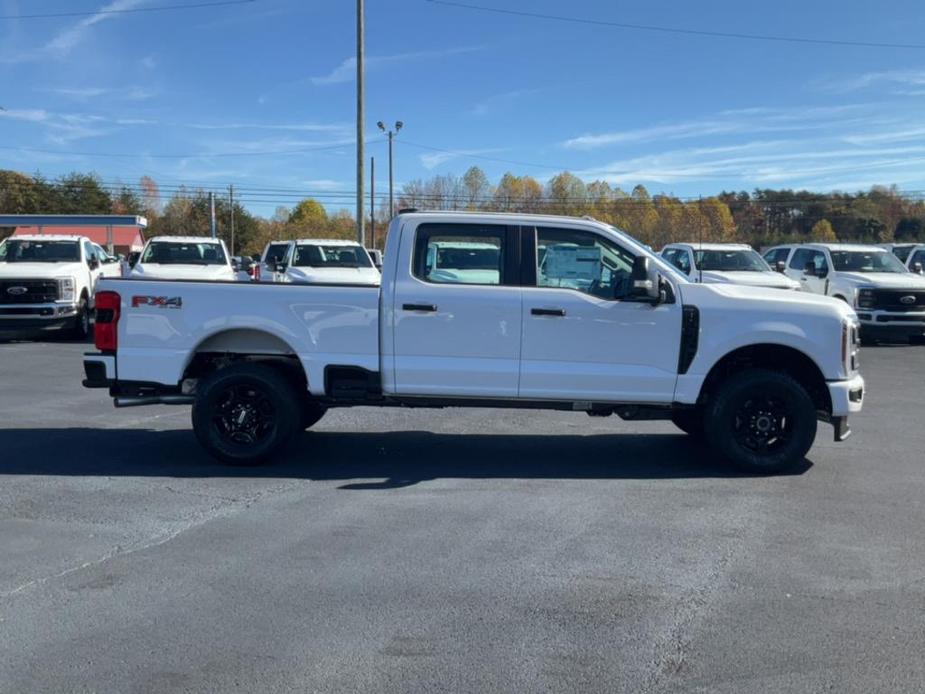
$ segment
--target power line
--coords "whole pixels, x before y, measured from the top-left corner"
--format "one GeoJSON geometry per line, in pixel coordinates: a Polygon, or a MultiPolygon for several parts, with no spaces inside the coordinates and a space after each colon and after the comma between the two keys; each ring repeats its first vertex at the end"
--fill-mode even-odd
{"type": "Polygon", "coordinates": [[[203,2],[149,7],[88,11],[49,13],[10,15],[0,15],[0,20],[38,19],[53,18],[64,18],[88,16],[130,14],[205,8],[224,6],[250,4],[258,0],[214,0],[209,2],[203,2]]]}
{"type": "Polygon", "coordinates": [[[784,36],[688,29],[684,28],[600,20],[549,14],[477,5],[449,0],[425,0],[434,4],[484,12],[586,25],[591,25],[633,30],[721,38],[775,42],[873,48],[914,49],[925,49],[925,44],[912,44],[881,42],[873,42],[784,36]]]}

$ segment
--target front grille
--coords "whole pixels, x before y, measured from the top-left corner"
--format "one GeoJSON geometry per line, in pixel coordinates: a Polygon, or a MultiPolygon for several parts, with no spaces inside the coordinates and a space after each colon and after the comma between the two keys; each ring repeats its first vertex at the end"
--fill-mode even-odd
{"type": "Polygon", "coordinates": [[[925,310],[925,290],[879,289],[873,290],[874,309],[893,311],[921,311],[925,310]]]}
{"type": "Polygon", "coordinates": [[[59,288],[57,280],[37,279],[2,279],[0,283],[0,304],[26,304],[47,303],[55,301],[59,298],[59,288]]]}

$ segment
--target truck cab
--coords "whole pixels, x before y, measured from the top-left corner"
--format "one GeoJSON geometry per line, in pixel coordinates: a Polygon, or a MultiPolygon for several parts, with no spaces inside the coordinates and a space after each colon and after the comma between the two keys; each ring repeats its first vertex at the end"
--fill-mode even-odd
{"type": "Polygon", "coordinates": [[[339,239],[301,239],[293,242],[291,250],[288,254],[288,261],[279,264],[282,271],[280,280],[292,283],[325,284],[356,284],[378,286],[381,280],[381,273],[374,265],[367,250],[356,242],[339,239]]]}
{"type": "Polygon", "coordinates": [[[785,262],[785,274],[801,283],[804,291],[831,296],[855,308],[860,323],[862,338],[872,343],[881,340],[920,341],[925,335],[925,278],[909,271],[893,253],[883,247],[872,245],[816,243],[778,246],[765,251],[765,260],[785,262]]]}
{"type": "Polygon", "coordinates": [[[717,283],[729,283],[792,290],[800,290],[800,283],[774,270],[756,251],[746,244],[692,243],[674,243],[664,247],[660,255],[686,275],[692,282],[717,283]]]}
{"type": "Polygon", "coordinates": [[[106,263],[100,254],[106,252],[87,238],[82,236],[44,235],[17,235],[4,240],[0,254],[0,333],[24,333],[50,331],[69,331],[75,338],[83,339],[89,335],[91,328],[90,318],[98,280],[104,276],[118,276],[118,272],[108,273],[110,267],[119,268],[119,264],[106,263]]]}

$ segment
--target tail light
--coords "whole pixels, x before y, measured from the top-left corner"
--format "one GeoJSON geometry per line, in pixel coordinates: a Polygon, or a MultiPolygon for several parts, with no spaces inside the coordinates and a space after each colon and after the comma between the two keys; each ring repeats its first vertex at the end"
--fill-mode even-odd
{"type": "Polygon", "coordinates": [[[99,291],[95,297],[95,310],[96,314],[94,331],[96,348],[101,351],[117,351],[117,337],[118,321],[120,316],[121,298],[119,294],[113,291],[99,291]]]}
{"type": "Polygon", "coordinates": [[[259,281],[261,278],[261,263],[259,262],[253,266],[253,274],[252,276],[255,281],[259,281]]]}
{"type": "Polygon", "coordinates": [[[258,266],[253,265],[247,268],[247,273],[252,279],[256,277],[257,272],[256,267],[258,266]]]}

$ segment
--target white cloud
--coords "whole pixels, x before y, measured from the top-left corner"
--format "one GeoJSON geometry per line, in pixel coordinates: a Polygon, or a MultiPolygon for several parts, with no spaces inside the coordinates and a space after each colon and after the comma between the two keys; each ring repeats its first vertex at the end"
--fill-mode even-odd
{"type": "Polygon", "coordinates": [[[847,78],[829,80],[817,83],[818,86],[828,91],[842,93],[861,90],[884,85],[896,85],[908,87],[917,87],[925,86],[925,69],[916,69],[891,70],[883,71],[873,71],[847,78]]]}
{"type": "Polygon", "coordinates": [[[504,151],[497,149],[472,149],[468,150],[446,151],[431,152],[420,155],[419,159],[423,167],[429,170],[433,169],[447,162],[461,157],[477,155],[484,155],[504,151]]]}
{"type": "Polygon", "coordinates": [[[157,94],[154,90],[136,85],[121,87],[102,87],[98,86],[76,87],[45,87],[35,88],[37,92],[49,93],[83,102],[104,96],[110,99],[129,101],[141,101],[153,98],[157,94]]]}
{"type": "Polygon", "coordinates": [[[535,89],[518,89],[507,92],[490,96],[476,104],[471,110],[471,114],[477,117],[485,117],[497,111],[508,109],[521,97],[536,93],[541,90],[535,89]]]}
{"type": "MultiPolygon", "coordinates": [[[[365,66],[368,71],[386,66],[399,64],[412,61],[439,58],[478,51],[481,47],[463,47],[443,50],[412,52],[387,56],[368,56],[365,61],[365,66]]],[[[313,85],[319,86],[351,82],[355,80],[357,65],[355,57],[349,57],[331,71],[327,75],[311,77],[310,80],[313,85]]]]}
{"type": "Polygon", "coordinates": [[[666,123],[639,128],[595,134],[586,134],[566,140],[561,145],[567,149],[590,150],[616,145],[627,145],[666,140],[703,138],[718,135],[777,133],[832,129],[835,125],[868,124],[873,122],[869,114],[876,111],[870,104],[849,104],[826,107],[804,107],[781,108],[758,107],[744,109],[726,110],[705,118],[673,123],[666,123]]]}
{"type": "Polygon", "coordinates": [[[108,4],[102,7],[96,14],[82,19],[75,24],[62,31],[44,46],[45,51],[62,56],[66,55],[83,40],[90,28],[99,23],[120,16],[111,12],[132,9],[144,4],[145,0],[114,0],[108,4]]]}

